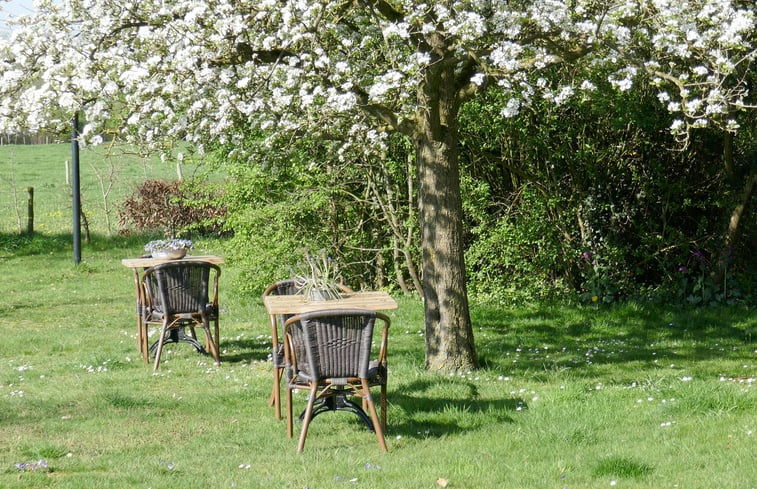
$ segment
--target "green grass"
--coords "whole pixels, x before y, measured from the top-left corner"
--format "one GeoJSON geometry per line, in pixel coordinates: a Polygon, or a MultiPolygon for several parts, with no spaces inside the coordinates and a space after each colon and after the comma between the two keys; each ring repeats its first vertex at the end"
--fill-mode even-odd
{"type": "MultiPolygon", "coordinates": [[[[0,224],[0,232],[11,233],[25,232],[27,224],[28,194],[26,188],[34,188],[34,230],[47,234],[71,232],[72,212],[71,186],[66,179],[66,162],[71,162],[72,153],[70,144],[48,144],[44,145],[0,145],[0,224]]],[[[163,162],[158,158],[143,158],[123,147],[98,146],[80,149],[80,194],[83,210],[93,233],[114,234],[118,231],[118,205],[146,179],[175,180],[177,176],[176,164],[163,162]]],[[[186,159],[181,171],[185,178],[191,177],[199,169],[186,159]]]]}
{"type": "MultiPolygon", "coordinates": [[[[313,421],[304,454],[296,454],[296,439],[286,439],[284,422],[276,422],[268,405],[272,374],[268,360],[269,328],[260,297],[238,294],[238,267],[227,262],[221,277],[221,331],[222,365],[218,366],[186,345],[166,349],[162,368],[156,376],[137,354],[133,281],[119,259],[140,254],[144,238],[100,238],[84,246],[82,264],[73,265],[69,235],[38,235],[32,239],[0,234],[2,341],[0,345],[0,487],[111,488],[329,488],[350,487],[435,488],[443,478],[450,488],[707,488],[752,489],[757,487],[757,386],[757,345],[747,331],[755,330],[754,310],[742,307],[684,310],[636,304],[591,309],[543,304],[505,308],[474,304],[472,308],[478,350],[485,368],[453,375],[425,372],[423,365],[423,313],[420,301],[398,296],[399,310],[391,312],[388,453],[380,453],[374,436],[347,413],[325,414],[313,421]]],[[[223,242],[197,241],[198,252],[224,254],[223,242]]],[[[295,396],[297,412],[305,405],[304,395],[295,396]]]]}

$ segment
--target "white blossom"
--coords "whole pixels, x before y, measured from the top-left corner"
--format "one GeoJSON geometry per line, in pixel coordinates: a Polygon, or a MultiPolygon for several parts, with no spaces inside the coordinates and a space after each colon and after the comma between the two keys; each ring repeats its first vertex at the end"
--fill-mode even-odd
{"type": "Polygon", "coordinates": [[[574,93],[573,87],[567,86],[561,88],[559,92],[555,95],[554,100],[555,105],[563,105],[574,93]]]}
{"type": "Polygon", "coordinates": [[[471,82],[478,86],[482,85],[485,79],[485,75],[482,73],[478,73],[471,77],[471,82]]]}
{"type": "Polygon", "coordinates": [[[507,118],[511,118],[518,115],[520,110],[521,104],[520,99],[512,98],[508,100],[505,108],[502,111],[502,115],[507,118]]]}
{"type": "Polygon", "coordinates": [[[394,36],[398,37],[402,39],[408,39],[410,36],[409,31],[409,27],[407,23],[402,22],[400,23],[391,23],[385,26],[382,32],[385,37],[389,38],[394,36]]]}
{"type": "Polygon", "coordinates": [[[252,130],[333,132],[356,138],[343,144],[344,151],[382,152],[384,137],[366,139],[364,135],[388,124],[369,107],[394,116],[394,122],[413,121],[420,108],[419,90],[441,52],[458,71],[471,63],[466,86],[470,90],[490,83],[510,98],[501,115],[512,118],[539,97],[556,104],[567,103],[576,90],[593,91],[605,85],[597,73],[611,73],[606,79],[613,88],[626,92],[645,76],[659,89],[658,100],[679,118],[670,129],[674,131],[713,125],[733,131],[739,129],[738,115],[753,108],[744,72],[755,63],[755,5],[733,0],[608,0],[600,8],[591,0],[534,0],[527,2],[428,2],[405,0],[390,2],[399,14],[391,19],[353,3],[294,0],[205,1],[195,0],[143,0],[125,5],[114,0],[38,0],[35,14],[15,21],[10,38],[0,41],[0,132],[65,128],[72,113],[80,111],[89,125],[82,137],[91,143],[100,142],[105,128],[120,127],[119,139],[159,146],[167,139],[183,138],[199,145],[242,138],[252,130]],[[565,59],[566,50],[582,53],[595,77],[579,76],[573,85],[553,87],[541,71],[565,59]],[[441,38],[446,44],[442,50],[432,48],[441,38]]]}

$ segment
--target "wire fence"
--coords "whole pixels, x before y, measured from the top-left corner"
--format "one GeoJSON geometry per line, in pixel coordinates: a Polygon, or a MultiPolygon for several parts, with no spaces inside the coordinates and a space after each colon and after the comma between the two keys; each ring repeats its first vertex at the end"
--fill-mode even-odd
{"type": "Polygon", "coordinates": [[[48,134],[37,134],[15,133],[10,134],[0,134],[0,146],[7,145],[29,145],[52,144],[62,144],[60,137],[48,134]]]}
{"type": "MultiPolygon", "coordinates": [[[[36,232],[51,233],[71,232],[73,219],[72,212],[72,200],[70,188],[63,188],[54,185],[28,186],[21,188],[3,185],[0,195],[0,233],[20,233],[27,232],[30,228],[36,232]]],[[[106,229],[100,229],[99,223],[91,222],[98,226],[97,232],[106,232],[106,229]]]]}
{"type": "MultiPolygon", "coordinates": [[[[0,233],[11,234],[28,232],[31,211],[33,211],[33,232],[54,234],[71,232],[73,224],[71,150],[68,144],[0,145],[0,233]]],[[[177,169],[155,158],[142,158],[130,153],[108,154],[92,150],[81,151],[80,172],[80,195],[83,232],[88,229],[90,233],[108,235],[119,232],[119,205],[147,179],[173,180],[177,178],[177,169]]]]}

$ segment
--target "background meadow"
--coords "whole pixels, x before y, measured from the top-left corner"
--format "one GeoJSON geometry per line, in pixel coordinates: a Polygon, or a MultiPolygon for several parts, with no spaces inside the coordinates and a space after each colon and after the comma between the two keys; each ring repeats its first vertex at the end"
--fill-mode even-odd
{"type": "MultiPolygon", "coordinates": [[[[285,427],[267,406],[272,376],[268,360],[269,328],[260,296],[235,293],[236,264],[226,263],[221,279],[221,366],[186,345],[168,346],[160,372],[154,376],[137,352],[132,278],[119,259],[141,253],[140,238],[98,238],[84,247],[82,264],[73,266],[68,236],[3,237],[0,291],[5,333],[0,349],[0,487],[159,487],[270,488],[381,487],[416,488],[452,487],[573,488],[754,488],[757,480],[754,461],[757,360],[754,311],[734,306],[688,310],[633,304],[594,308],[543,304],[508,308],[474,305],[473,312],[478,348],[485,368],[448,375],[423,370],[423,305],[416,299],[398,296],[399,310],[391,312],[388,453],[381,453],[373,436],[351,415],[340,413],[320,416],[313,422],[304,454],[296,455],[296,441],[285,437],[285,427]]],[[[223,242],[199,242],[197,253],[224,253],[223,242]]],[[[305,406],[304,395],[295,395],[296,413],[305,406]]]]}

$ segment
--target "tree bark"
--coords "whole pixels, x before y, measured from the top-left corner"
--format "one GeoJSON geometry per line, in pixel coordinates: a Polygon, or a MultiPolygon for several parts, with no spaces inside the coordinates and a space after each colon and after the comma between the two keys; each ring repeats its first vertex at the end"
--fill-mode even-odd
{"type": "Polygon", "coordinates": [[[732,211],[719,255],[713,279],[714,283],[718,284],[722,284],[726,276],[728,265],[733,261],[734,247],[742,233],[743,227],[740,225],[749,210],[749,204],[752,199],[757,181],[757,167],[752,166],[751,171],[746,178],[740,194],[739,200],[732,211]]]}
{"type": "Polygon", "coordinates": [[[457,123],[459,103],[455,89],[453,64],[440,63],[434,68],[429,68],[426,81],[418,94],[424,100],[418,105],[423,108],[417,116],[415,137],[419,191],[419,202],[423,263],[423,283],[425,311],[426,368],[430,370],[456,370],[478,367],[467,294],[463,248],[462,206],[458,154],[458,127],[457,123]]]}
{"type": "MultiPolygon", "coordinates": [[[[749,204],[752,199],[757,181],[757,165],[751,163],[743,181],[743,185],[739,193],[739,198],[730,214],[729,220],[712,278],[715,284],[722,284],[726,277],[728,265],[734,260],[734,248],[743,231],[742,222],[749,211],[749,204]]],[[[724,135],[723,156],[723,162],[724,170],[728,183],[732,189],[738,190],[739,180],[738,174],[734,160],[734,134],[727,131],[724,135]]]]}
{"type": "Polygon", "coordinates": [[[400,254],[398,240],[396,236],[393,236],[392,243],[393,241],[393,262],[394,270],[397,282],[401,289],[404,294],[409,294],[410,291],[404,279],[404,276],[401,269],[399,265],[400,261],[400,254]]]}

